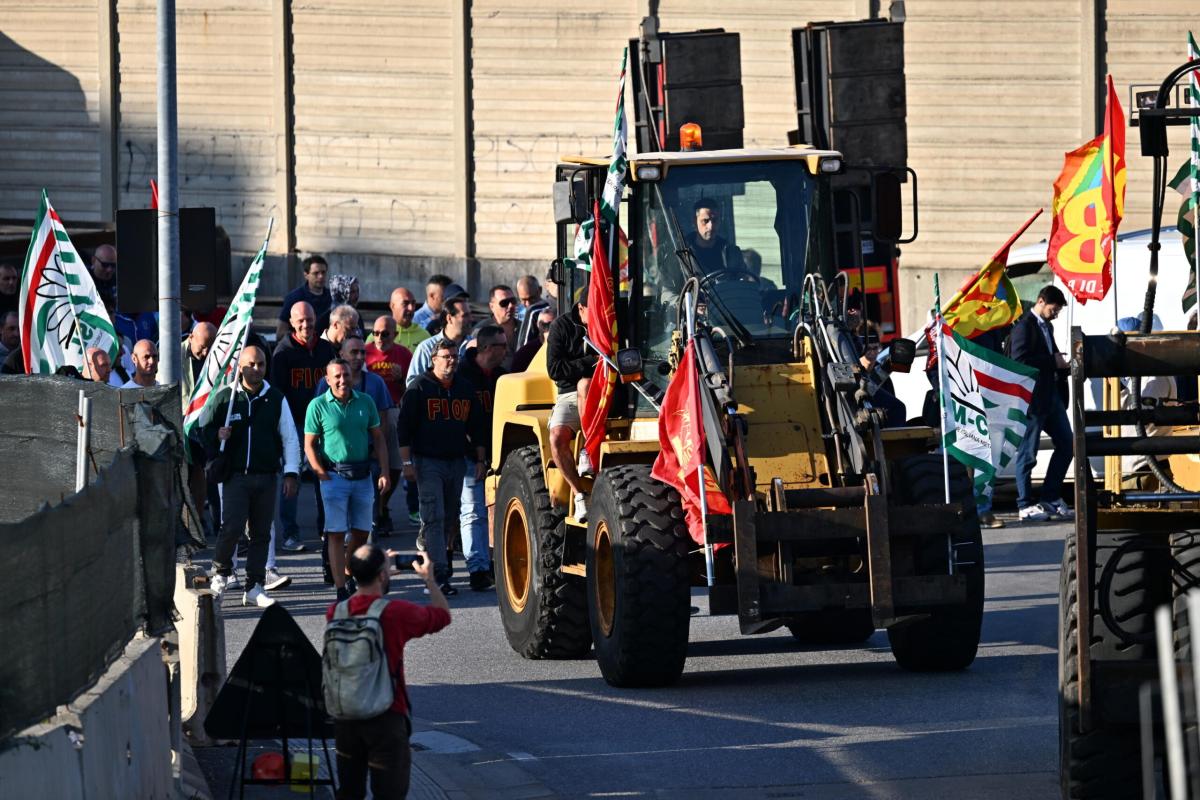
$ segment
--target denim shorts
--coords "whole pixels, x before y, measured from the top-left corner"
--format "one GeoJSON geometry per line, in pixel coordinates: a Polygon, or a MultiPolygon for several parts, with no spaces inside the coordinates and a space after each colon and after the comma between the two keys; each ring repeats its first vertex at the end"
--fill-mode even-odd
{"type": "Polygon", "coordinates": [[[354,481],[350,481],[330,471],[330,480],[321,482],[320,486],[325,512],[325,531],[331,533],[344,533],[350,530],[370,531],[372,525],[374,497],[373,482],[370,477],[354,481]]]}

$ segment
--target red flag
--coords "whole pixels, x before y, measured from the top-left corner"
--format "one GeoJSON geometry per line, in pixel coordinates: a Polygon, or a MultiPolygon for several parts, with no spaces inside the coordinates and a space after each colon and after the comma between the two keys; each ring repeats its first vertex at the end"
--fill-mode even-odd
{"type": "Polygon", "coordinates": [[[689,342],[683,354],[682,363],[668,385],[659,417],[659,435],[661,448],[652,469],[652,477],[673,486],[681,495],[689,533],[697,544],[704,544],[698,476],[703,469],[708,514],[732,514],[728,500],[717,484],[711,469],[705,462],[705,442],[699,393],[699,383],[693,342],[689,342]]]}
{"type": "Polygon", "coordinates": [[[1092,299],[1103,299],[1112,284],[1112,251],[1119,224],[1122,219],[1126,180],[1124,114],[1110,75],[1107,82],[1108,94],[1104,132],[1079,148],[1066,154],[1063,171],[1054,183],[1053,218],[1047,258],[1054,272],[1080,303],[1092,299]]]}
{"type": "MultiPolygon", "coordinates": [[[[596,202],[594,212],[595,223],[587,308],[588,318],[587,323],[588,337],[610,360],[614,354],[616,338],[616,323],[613,291],[608,256],[601,232],[599,206],[596,202]]],[[[616,378],[615,372],[601,358],[596,365],[580,414],[586,449],[592,464],[599,466],[600,447],[605,435],[607,419],[616,378]]]]}
{"type": "Polygon", "coordinates": [[[149,183],[151,196],[151,203],[150,208],[156,210],[158,209],[158,187],[156,182],[154,179],[150,179],[149,183]]]}

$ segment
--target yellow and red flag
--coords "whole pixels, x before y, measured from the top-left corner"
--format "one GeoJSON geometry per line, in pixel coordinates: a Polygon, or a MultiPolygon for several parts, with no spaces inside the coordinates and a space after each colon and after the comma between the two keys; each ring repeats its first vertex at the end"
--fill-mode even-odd
{"type": "Polygon", "coordinates": [[[971,339],[985,332],[1011,324],[1021,312],[1020,301],[1016,290],[1008,276],[1006,269],[1009,251],[1012,245],[1042,213],[1044,209],[1038,209],[1004,244],[982,268],[977,274],[968,278],[943,309],[943,316],[948,326],[961,336],[971,339]]]}
{"type": "Polygon", "coordinates": [[[705,463],[705,441],[699,392],[699,383],[693,342],[689,341],[684,351],[681,363],[666,390],[659,418],[659,435],[661,448],[652,468],[651,476],[672,486],[680,493],[690,536],[698,544],[704,544],[703,520],[700,511],[699,475],[703,474],[707,513],[712,514],[731,514],[732,510],[728,500],[717,484],[711,468],[705,463]]]}
{"type": "Polygon", "coordinates": [[[1081,147],[1066,154],[1064,169],[1054,184],[1053,217],[1047,257],[1054,272],[1080,303],[1105,297],[1112,283],[1112,263],[1113,245],[1122,216],[1126,182],[1124,113],[1109,75],[1107,82],[1107,101],[1104,132],[1081,147]]]}
{"type": "MultiPolygon", "coordinates": [[[[592,255],[587,307],[587,321],[588,337],[609,360],[614,356],[616,339],[616,322],[612,279],[604,237],[600,235],[600,211],[597,203],[594,213],[596,235],[592,237],[592,255]]],[[[616,372],[609,367],[603,358],[597,362],[581,411],[581,423],[586,449],[593,465],[599,465],[600,447],[605,435],[607,418],[617,377],[616,372]]]]}

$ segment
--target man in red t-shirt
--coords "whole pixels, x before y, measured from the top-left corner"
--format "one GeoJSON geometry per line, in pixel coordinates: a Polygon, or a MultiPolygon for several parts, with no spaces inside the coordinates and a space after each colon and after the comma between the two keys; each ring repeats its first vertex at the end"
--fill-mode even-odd
{"type": "MultiPolygon", "coordinates": [[[[401,600],[390,601],[381,616],[385,648],[390,672],[395,680],[393,703],[389,710],[373,718],[362,720],[335,720],[335,739],[339,785],[338,800],[360,800],[366,795],[366,779],[369,766],[372,793],[375,798],[404,798],[408,792],[411,766],[410,737],[411,733],[410,708],[403,669],[403,648],[408,640],[440,631],[452,622],[448,603],[434,578],[432,561],[423,552],[411,565],[424,582],[432,605],[424,606],[401,600]]],[[[349,567],[358,585],[357,592],[346,601],[351,615],[365,615],[374,601],[389,593],[391,560],[397,553],[368,544],[356,549],[350,556],[349,567]]],[[[331,620],[338,604],[334,602],[327,611],[327,621],[331,620]]]]}
{"type": "MultiPolygon", "coordinates": [[[[394,432],[401,398],[404,392],[406,375],[412,358],[411,350],[395,343],[397,326],[394,318],[385,315],[376,319],[373,326],[373,341],[367,344],[365,366],[384,380],[395,406],[386,412],[389,416],[390,430],[394,432]]],[[[386,493],[380,493],[376,504],[374,524],[376,535],[388,535],[393,529],[388,503],[398,484],[401,472],[398,445],[394,434],[388,440],[391,484],[386,493]]]]}

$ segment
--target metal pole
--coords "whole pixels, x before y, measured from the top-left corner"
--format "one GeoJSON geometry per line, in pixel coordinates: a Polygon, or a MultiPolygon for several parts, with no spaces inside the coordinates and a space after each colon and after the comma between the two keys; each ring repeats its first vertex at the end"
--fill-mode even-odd
{"type": "Polygon", "coordinates": [[[165,385],[179,382],[181,353],[179,239],[178,216],[177,102],[176,85],[175,0],[157,0],[157,87],[158,91],[157,126],[157,168],[159,191],[158,216],[159,353],[158,383],[165,385]]]}
{"type": "Polygon", "coordinates": [[[79,427],[77,441],[77,456],[75,490],[80,492],[87,484],[87,475],[89,443],[90,437],[91,399],[85,395],[84,391],[80,389],[78,401],[78,423],[79,427]]]}
{"type": "MultiPolygon", "coordinates": [[[[715,573],[714,548],[708,537],[706,484],[705,477],[705,459],[703,455],[697,474],[699,499],[703,536],[707,587],[715,586],[715,573]]],[[[686,322],[689,344],[694,343],[695,327],[695,307],[691,297],[685,300],[686,322]]],[[[696,361],[694,366],[698,381],[700,380],[699,359],[693,344],[693,356],[696,361]]],[[[703,431],[703,420],[698,425],[703,431]]],[[[703,389],[698,386],[698,391],[703,389]]]]}
{"type": "Polygon", "coordinates": [[[1155,613],[1155,624],[1158,654],[1158,661],[1165,732],[1169,795],[1173,800],[1187,800],[1186,768],[1184,751],[1183,728],[1177,679],[1172,632],[1172,614],[1170,606],[1160,606],[1155,613]]]}
{"type": "MultiPolygon", "coordinates": [[[[940,298],[939,276],[935,273],[933,281],[935,295],[934,324],[937,328],[936,342],[937,346],[938,372],[938,392],[941,427],[941,444],[943,456],[944,486],[944,500],[948,505],[951,501],[949,470],[949,454],[945,443],[946,439],[947,385],[948,380],[945,366],[944,349],[944,328],[940,298]]],[[[953,565],[953,557],[950,564],[953,565]]]]}

